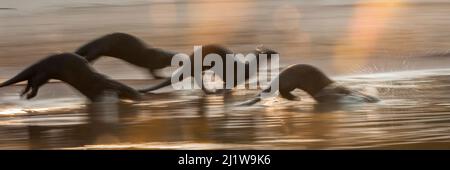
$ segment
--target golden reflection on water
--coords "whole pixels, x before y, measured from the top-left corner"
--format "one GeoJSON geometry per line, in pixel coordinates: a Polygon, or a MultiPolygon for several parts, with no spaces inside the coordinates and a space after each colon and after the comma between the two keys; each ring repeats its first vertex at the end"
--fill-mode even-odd
{"type": "MultiPolygon", "coordinates": [[[[435,72],[425,71],[413,72],[419,77],[409,77],[399,73],[341,78],[344,84],[360,88],[376,88],[382,100],[379,104],[345,105],[319,105],[303,93],[296,90],[303,100],[299,102],[291,102],[278,98],[272,98],[250,107],[237,107],[233,105],[254,96],[255,90],[241,90],[225,96],[216,95],[206,96],[200,91],[177,91],[163,90],[146,96],[146,101],[139,103],[86,103],[83,97],[65,85],[53,83],[44,86],[35,100],[28,101],[20,100],[17,94],[22,87],[18,86],[0,90],[0,149],[42,149],[46,148],[93,149],[312,149],[377,148],[449,148],[450,117],[449,80],[449,70],[435,72]]],[[[77,6],[63,5],[55,9],[36,12],[19,10],[0,13],[0,80],[4,80],[43,56],[56,51],[72,51],[82,44],[98,36],[119,31],[134,34],[153,46],[175,51],[190,53],[194,45],[214,43],[222,44],[238,52],[248,52],[261,43],[280,52],[282,66],[295,63],[310,63],[322,69],[328,74],[340,75],[356,68],[368,69],[365,73],[406,69],[448,67],[449,59],[430,56],[420,58],[420,54],[427,54],[431,51],[449,51],[449,3],[441,2],[399,0],[363,1],[272,1],[238,0],[210,1],[196,0],[192,1],[152,1],[142,4],[109,5],[87,4],[77,6]]],[[[116,79],[130,79],[149,78],[147,73],[118,60],[104,58],[93,65],[100,72],[116,79]]],[[[135,87],[144,87],[156,82],[125,82],[135,87]]]]}
{"type": "MultiPolygon", "coordinates": [[[[386,26],[396,18],[397,11],[403,7],[403,0],[371,0],[369,1],[358,1],[361,3],[356,3],[353,16],[348,25],[348,35],[341,39],[339,44],[335,48],[334,60],[337,61],[341,57],[363,58],[353,65],[365,65],[367,61],[365,58],[371,57],[371,55],[380,43],[379,39],[387,33],[386,26]]],[[[343,70],[347,68],[339,68],[343,70]]]]}
{"type": "MultiPolygon", "coordinates": [[[[401,75],[409,73],[395,73],[384,76],[364,76],[340,77],[339,81],[353,88],[376,87],[382,102],[375,104],[351,104],[347,105],[317,104],[301,91],[294,92],[302,97],[302,101],[294,102],[278,98],[269,98],[261,103],[251,107],[238,107],[234,105],[253,96],[256,91],[248,90],[248,93],[235,93],[231,95],[205,95],[198,91],[174,91],[147,95],[145,101],[138,103],[101,103],[81,104],[72,109],[52,109],[42,112],[38,106],[35,112],[15,115],[0,115],[0,148],[40,149],[45,148],[86,149],[322,149],[377,148],[448,148],[450,128],[449,124],[450,118],[450,99],[447,95],[450,91],[448,74],[431,70],[422,72],[428,74],[411,76],[401,75]],[[396,95],[410,90],[412,88],[420,89],[419,93],[410,92],[403,95],[396,95]],[[387,79],[396,80],[396,84],[383,85],[387,79]],[[409,86],[413,82],[415,86],[409,86]]],[[[12,105],[18,108],[22,107],[19,99],[13,100],[8,99],[12,105]]],[[[51,88],[68,88],[65,85],[54,83],[51,88]]],[[[45,95],[52,92],[47,89],[42,92],[41,100],[45,100],[45,95]]],[[[138,87],[145,84],[133,82],[133,85],[138,87]]],[[[68,101],[54,100],[54,104],[68,101]]],[[[71,95],[57,97],[59,98],[70,97],[71,95]]],[[[79,100],[74,98],[74,103],[79,100]]]]}

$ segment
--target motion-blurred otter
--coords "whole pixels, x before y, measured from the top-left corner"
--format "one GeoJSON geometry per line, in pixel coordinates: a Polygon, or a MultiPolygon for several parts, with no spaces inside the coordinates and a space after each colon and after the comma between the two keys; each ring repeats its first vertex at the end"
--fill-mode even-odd
{"type": "MultiPolygon", "coordinates": [[[[201,57],[202,62],[208,54],[216,54],[220,56],[224,64],[222,73],[223,73],[221,78],[225,84],[230,81],[234,81],[234,87],[244,82],[238,82],[237,77],[238,72],[236,67],[232,67],[227,65],[226,60],[227,54],[235,54],[231,50],[222,46],[214,44],[210,44],[202,47],[201,52],[202,56],[201,57]],[[228,80],[226,75],[234,72],[234,79],[228,80]],[[230,68],[235,68],[231,71],[230,68]]],[[[274,54],[279,54],[275,51],[270,49],[264,48],[257,48],[253,53],[256,57],[256,61],[252,63],[259,63],[260,58],[259,57],[260,54],[266,54],[268,59],[274,54]]],[[[159,84],[149,88],[140,90],[139,91],[144,93],[147,92],[152,91],[171,85],[171,78],[166,79],[166,80],[159,84]]],[[[194,57],[195,51],[190,55],[191,67],[191,77],[195,77],[194,78],[197,84],[201,84],[204,82],[198,77],[200,76],[195,76],[194,63],[194,57]]],[[[249,63],[242,63],[242,61],[236,61],[233,63],[235,66],[239,63],[244,65],[245,72],[244,79],[245,81],[252,77],[256,73],[249,73],[250,68],[249,63]]],[[[202,73],[214,67],[214,65],[210,66],[206,66],[202,65],[202,73]]],[[[202,90],[207,94],[215,93],[205,88],[204,84],[202,90]]],[[[223,91],[230,90],[223,88],[217,92],[223,91]]]]}
{"type": "Polygon", "coordinates": [[[36,96],[40,87],[46,83],[51,79],[55,79],[60,80],[72,86],[92,101],[97,101],[104,93],[109,91],[117,94],[120,99],[127,99],[136,100],[140,99],[140,94],[132,88],[116,81],[110,79],[103,75],[98,73],[93,69],[91,68],[86,60],[80,56],[70,53],[64,53],[47,56],[48,57],[30,66],[9,80],[0,84],[0,88],[24,81],[27,81],[27,84],[20,96],[27,94],[27,99],[30,99],[36,96]]]}
{"type": "Polygon", "coordinates": [[[132,35],[124,33],[112,33],[95,39],[88,43],[81,46],[75,53],[84,57],[90,62],[94,61],[102,56],[108,56],[121,59],[127,62],[140,67],[147,68],[152,75],[156,78],[164,78],[157,75],[156,70],[164,68],[170,66],[172,57],[177,53],[156,48],[153,48],[148,45],[136,37],[132,35]]]}
{"type": "MultiPolygon", "coordinates": [[[[312,97],[319,103],[338,103],[344,100],[348,99],[353,101],[364,102],[378,102],[379,100],[375,97],[356,91],[340,85],[338,85],[321,71],[315,67],[310,65],[304,64],[296,64],[288,67],[280,73],[276,79],[278,79],[279,87],[278,91],[279,91],[281,97],[290,100],[295,100],[298,98],[290,93],[296,89],[300,89],[304,91],[312,97]]],[[[251,105],[260,101],[261,99],[261,92],[255,98],[244,103],[241,105],[251,105]]],[[[271,87],[277,87],[272,84],[278,81],[272,81],[271,86],[262,91],[268,93],[271,91],[271,87]]]]}

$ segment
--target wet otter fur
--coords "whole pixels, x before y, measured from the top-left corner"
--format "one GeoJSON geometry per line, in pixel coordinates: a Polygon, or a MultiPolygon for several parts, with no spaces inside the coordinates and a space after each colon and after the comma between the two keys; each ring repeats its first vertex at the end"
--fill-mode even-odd
{"type": "Polygon", "coordinates": [[[125,61],[131,64],[148,69],[153,76],[158,79],[163,78],[163,77],[157,75],[156,70],[164,68],[170,66],[172,57],[177,53],[173,52],[151,47],[136,37],[132,35],[124,33],[116,32],[118,33],[113,33],[102,36],[87,43],[78,48],[75,53],[84,57],[90,62],[92,62],[96,60],[102,56],[107,56],[117,58],[125,61]]]}
{"type": "MultiPolygon", "coordinates": [[[[226,82],[230,81],[234,81],[234,87],[244,82],[238,82],[237,77],[237,66],[236,68],[237,63],[242,64],[245,64],[245,75],[244,79],[245,81],[254,76],[255,73],[251,74],[249,71],[250,67],[248,62],[246,63],[242,63],[242,61],[235,61],[234,65],[234,80],[228,80],[226,75],[231,73],[228,69],[232,66],[227,66],[226,59],[226,54],[235,54],[231,50],[222,46],[215,44],[211,44],[202,47],[202,53],[201,60],[203,61],[205,57],[209,54],[218,54],[222,59],[224,65],[223,68],[223,74],[221,78],[224,82],[224,87],[225,87],[226,82]]],[[[272,54],[279,54],[275,51],[270,49],[264,48],[257,48],[253,53],[256,57],[256,64],[259,60],[259,54],[267,54],[268,60],[272,54]]],[[[159,84],[145,89],[139,90],[140,92],[144,93],[152,91],[171,85],[171,77],[159,84]]],[[[195,72],[194,67],[194,53],[190,54],[191,68],[191,77],[195,77],[194,78],[197,84],[202,84],[203,82],[198,76],[194,76],[195,72]]],[[[207,94],[212,94],[229,90],[224,88],[217,91],[218,92],[213,92],[205,88],[204,84],[201,89],[207,94]]],[[[210,66],[202,66],[202,73],[207,70],[211,69],[214,65],[210,66]]],[[[256,70],[259,71],[259,69],[256,70]]]]}
{"type": "Polygon", "coordinates": [[[12,78],[0,84],[0,88],[15,84],[23,81],[27,81],[27,85],[20,95],[22,96],[26,94],[26,98],[30,99],[36,96],[40,87],[52,79],[60,80],[72,86],[92,101],[97,101],[105,92],[110,91],[117,93],[119,98],[123,99],[140,100],[140,94],[132,88],[121,83],[110,79],[94,70],[83,57],[72,53],[63,53],[51,55],[41,60],[30,66],[12,78]]]}
{"type": "MultiPolygon", "coordinates": [[[[278,91],[279,91],[281,97],[290,100],[298,100],[299,98],[290,93],[294,90],[299,89],[304,91],[308,94],[316,101],[319,103],[336,102],[344,97],[349,96],[353,96],[359,99],[363,102],[376,102],[380,101],[376,97],[370,96],[348,88],[343,86],[338,85],[321,71],[317,68],[313,66],[305,64],[296,64],[288,67],[279,74],[275,79],[278,79],[279,87],[278,91]]],[[[253,99],[246,102],[240,105],[252,105],[262,100],[261,93],[260,93],[253,99]]],[[[274,80],[271,85],[262,92],[269,93],[271,92],[271,87],[276,87],[272,84],[277,82],[274,80]]]]}

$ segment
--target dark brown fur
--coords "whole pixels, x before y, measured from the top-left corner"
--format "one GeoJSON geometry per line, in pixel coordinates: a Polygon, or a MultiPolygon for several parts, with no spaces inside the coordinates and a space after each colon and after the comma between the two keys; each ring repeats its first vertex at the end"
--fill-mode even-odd
{"type": "Polygon", "coordinates": [[[124,33],[112,33],[95,39],[88,43],[81,46],[75,53],[84,57],[90,62],[92,62],[102,56],[108,56],[124,60],[125,61],[134,65],[148,69],[151,74],[156,78],[164,78],[157,75],[155,71],[166,67],[170,66],[172,57],[176,54],[175,52],[167,51],[157,48],[153,48],[148,45],[136,37],[132,35],[124,33]]]}
{"type": "MultiPolygon", "coordinates": [[[[345,95],[356,94],[362,97],[368,102],[375,102],[379,99],[353,91],[347,88],[342,86],[338,86],[327,92],[334,94],[340,94],[335,98],[331,95],[318,96],[316,95],[326,87],[335,82],[329,78],[321,71],[315,67],[310,65],[304,64],[295,64],[297,65],[292,65],[283,70],[275,79],[278,79],[280,96],[286,99],[291,100],[295,100],[298,98],[290,93],[296,89],[300,89],[304,91],[314,98],[318,102],[327,102],[332,101],[338,99],[340,95],[345,95]]],[[[255,98],[244,103],[241,105],[251,105],[260,101],[261,99],[261,92],[255,98]]],[[[270,87],[274,87],[273,83],[277,81],[273,81],[271,86],[262,91],[268,93],[272,91],[270,87]]]]}
{"type": "MultiPolygon", "coordinates": [[[[226,54],[235,54],[231,50],[219,45],[212,44],[208,45],[202,47],[202,56],[201,60],[203,61],[205,57],[209,54],[218,54],[222,59],[224,65],[223,70],[223,74],[222,79],[225,83],[229,81],[234,81],[234,87],[244,82],[237,82],[237,61],[235,62],[234,71],[234,80],[227,80],[227,73],[229,74],[231,72],[226,69],[231,67],[226,65],[226,54]]],[[[169,78],[157,85],[146,89],[140,90],[140,92],[147,92],[159,89],[166,86],[171,85],[171,79],[169,78]]],[[[259,60],[258,55],[261,54],[267,54],[268,58],[273,54],[279,54],[273,50],[267,49],[257,49],[254,53],[256,56],[256,62],[259,60]]],[[[197,84],[203,84],[202,80],[198,76],[194,76],[195,72],[194,67],[194,53],[190,54],[191,68],[191,77],[194,77],[197,84]]],[[[247,80],[255,75],[249,73],[249,63],[245,63],[245,70],[246,74],[244,79],[247,80]]],[[[212,68],[214,65],[210,66],[203,66],[202,69],[203,72],[212,68]]],[[[202,89],[206,94],[214,93],[206,89],[204,85],[202,89]]],[[[239,63],[242,64],[244,63],[239,63]]]]}
{"type": "Polygon", "coordinates": [[[39,88],[51,79],[60,80],[70,85],[86,96],[88,98],[93,101],[97,100],[105,91],[110,91],[117,92],[119,98],[136,100],[140,98],[140,94],[132,88],[116,81],[110,79],[92,69],[85,59],[78,55],[70,53],[63,53],[49,56],[46,58],[30,66],[9,80],[0,84],[0,88],[24,81],[27,81],[27,85],[21,94],[21,96],[27,94],[27,99],[30,99],[36,96],[39,88]]]}

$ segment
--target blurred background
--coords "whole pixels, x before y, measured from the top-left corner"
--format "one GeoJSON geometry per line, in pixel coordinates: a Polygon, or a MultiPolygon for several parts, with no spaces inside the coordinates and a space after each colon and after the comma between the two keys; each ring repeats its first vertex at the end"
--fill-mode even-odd
{"type": "MultiPolygon", "coordinates": [[[[222,0],[218,1],[198,0],[69,0],[65,1],[51,0],[30,1],[26,0],[0,0],[0,79],[5,79],[22,68],[51,53],[73,51],[83,44],[97,37],[113,32],[126,32],[141,38],[151,46],[191,54],[194,45],[203,45],[213,43],[222,44],[237,52],[249,52],[260,44],[278,50],[281,55],[281,64],[309,63],[319,66],[329,74],[348,74],[426,68],[444,67],[449,63],[447,57],[429,58],[447,54],[449,50],[450,3],[445,0],[283,0],[276,1],[268,0],[222,0]]],[[[96,63],[96,68],[106,74],[118,79],[132,79],[149,78],[148,73],[115,59],[105,58],[96,63]]]]}
{"type": "MultiPolygon", "coordinates": [[[[151,46],[189,54],[195,45],[221,44],[239,53],[249,52],[262,44],[279,52],[281,66],[298,63],[312,64],[351,88],[371,88],[378,92],[381,103],[342,107],[316,104],[309,96],[299,91],[294,92],[302,98],[302,102],[292,102],[277,98],[268,99],[252,107],[235,107],[235,104],[253,97],[257,90],[237,90],[231,96],[205,95],[199,91],[172,91],[146,95],[145,100],[139,103],[87,103],[85,98],[70,87],[61,83],[49,83],[42,87],[37,98],[29,101],[19,98],[18,94],[23,87],[19,85],[0,89],[0,149],[222,149],[352,149],[367,148],[410,149],[450,148],[450,72],[449,68],[450,60],[450,0],[127,0],[0,0],[0,82],[11,77],[27,66],[53,53],[74,51],[80,46],[98,37],[114,32],[125,32],[139,37],[151,46]]],[[[117,59],[105,57],[93,64],[98,71],[133,87],[144,87],[156,82],[146,71],[117,59]]]]}

